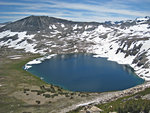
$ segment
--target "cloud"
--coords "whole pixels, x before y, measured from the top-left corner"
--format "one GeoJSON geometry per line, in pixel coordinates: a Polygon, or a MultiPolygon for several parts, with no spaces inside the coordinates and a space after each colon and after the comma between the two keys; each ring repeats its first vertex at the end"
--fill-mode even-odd
{"type": "MultiPolygon", "coordinates": [[[[145,11],[141,9],[139,10],[135,10],[131,4],[130,6],[130,2],[140,2],[140,0],[125,0],[127,1],[122,0],[118,1],[119,0],[111,0],[103,2],[87,1],[88,2],[79,3],[65,2],[54,0],[56,1],[50,0],[37,0],[39,1],[31,0],[23,0],[27,2],[0,2],[0,6],[13,7],[14,7],[18,10],[9,11],[11,10],[5,11],[1,10],[0,13],[1,14],[0,18],[3,18],[3,16],[7,16],[12,15],[10,16],[20,15],[24,16],[31,15],[43,15],[59,17],[69,19],[75,20],[92,21],[104,21],[109,19],[114,21],[115,20],[125,20],[133,18],[146,16],[150,15],[150,11],[149,10],[145,11]]],[[[142,0],[145,1],[149,1],[147,0],[142,0]]]]}
{"type": "Polygon", "coordinates": [[[51,13],[47,13],[41,12],[42,13],[38,12],[0,12],[0,14],[9,14],[13,15],[11,14],[19,15],[17,14],[22,15],[26,15],[24,14],[31,15],[49,15],[51,13]]]}
{"type": "Polygon", "coordinates": [[[0,18],[1,18],[10,19],[8,18],[12,19],[16,19],[26,17],[24,16],[0,16],[0,18]]]}
{"type": "Polygon", "coordinates": [[[13,5],[20,6],[24,6],[31,5],[27,3],[23,3],[11,2],[0,2],[0,5],[13,5]]]}
{"type": "MultiPolygon", "coordinates": [[[[58,17],[68,16],[70,15],[66,14],[60,12],[50,13],[46,12],[48,13],[44,12],[0,12],[1,15],[0,15],[0,19],[1,18],[5,17],[5,16],[1,16],[2,15],[4,14],[7,15],[15,15],[10,17],[11,18],[16,17],[16,16],[21,15],[23,15],[19,17],[22,17],[24,15],[33,15],[46,16],[51,16],[58,17]]],[[[10,16],[6,16],[7,17],[8,17],[10,16]]]]}
{"type": "Polygon", "coordinates": [[[52,7],[59,8],[65,8],[69,9],[84,10],[91,11],[99,13],[114,13],[123,15],[136,16],[142,16],[149,15],[150,13],[150,12],[142,11],[137,11],[126,9],[120,9],[120,5],[119,4],[119,8],[115,7],[114,6],[115,3],[111,3],[111,9],[110,7],[109,9],[110,5],[107,4],[102,6],[96,5],[83,4],[75,3],[58,2],[52,2],[56,5],[52,5],[52,7]]]}

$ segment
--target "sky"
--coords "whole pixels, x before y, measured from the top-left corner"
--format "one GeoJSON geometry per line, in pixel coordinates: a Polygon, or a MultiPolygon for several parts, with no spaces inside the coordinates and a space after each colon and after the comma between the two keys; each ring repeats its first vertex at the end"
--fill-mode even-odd
{"type": "Polygon", "coordinates": [[[0,23],[11,21],[15,21],[31,15],[43,16],[47,16],[61,18],[69,20],[78,21],[83,21],[90,22],[97,21],[95,22],[114,21],[137,19],[135,18],[140,17],[150,16],[150,0],[0,0],[0,23]]]}

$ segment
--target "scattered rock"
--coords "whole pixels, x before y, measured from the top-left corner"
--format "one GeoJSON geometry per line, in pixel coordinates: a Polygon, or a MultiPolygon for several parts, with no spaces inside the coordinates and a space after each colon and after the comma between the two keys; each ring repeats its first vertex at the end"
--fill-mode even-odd
{"type": "Polygon", "coordinates": [[[103,110],[95,106],[85,106],[84,108],[79,111],[82,113],[99,113],[103,111],[103,110]]]}
{"type": "Polygon", "coordinates": [[[148,94],[144,96],[143,95],[142,99],[150,100],[150,94],[148,94]]]}
{"type": "Polygon", "coordinates": [[[39,104],[40,104],[40,101],[36,100],[36,103],[39,104]]]}

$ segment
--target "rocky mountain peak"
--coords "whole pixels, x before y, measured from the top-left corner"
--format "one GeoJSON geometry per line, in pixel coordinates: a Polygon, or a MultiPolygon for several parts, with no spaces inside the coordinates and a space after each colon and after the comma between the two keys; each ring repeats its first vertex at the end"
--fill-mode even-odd
{"type": "Polygon", "coordinates": [[[49,32],[50,29],[49,28],[51,25],[59,27],[59,30],[61,26],[62,28],[62,24],[65,25],[63,24],[67,25],[67,27],[77,24],[81,26],[92,25],[99,25],[99,23],[95,22],[75,22],[62,19],[52,17],[44,16],[32,16],[34,15],[27,17],[17,21],[10,23],[5,26],[0,28],[0,32],[8,30],[11,30],[13,32],[21,32],[26,31],[30,34],[33,34],[38,32],[39,31],[43,31],[43,30],[47,32],[49,32]]]}
{"type": "Polygon", "coordinates": [[[8,24],[0,29],[0,31],[10,30],[16,32],[29,31],[34,32],[43,30],[48,29],[49,25],[51,24],[60,23],[58,22],[65,23],[70,22],[66,20],[65,20],[52,17],[44,16],[32,16],[34,15],[27,17],[17,21],[13,22],[9,24],[8,24]]]}

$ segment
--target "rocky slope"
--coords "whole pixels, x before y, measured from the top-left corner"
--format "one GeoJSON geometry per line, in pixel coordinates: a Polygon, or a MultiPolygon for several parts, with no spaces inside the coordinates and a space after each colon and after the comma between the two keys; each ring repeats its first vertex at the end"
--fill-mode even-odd
{"type": "Polygon", "coordinates": [[[75,22],[56,18],[43,16],[31,16],[8,24],[0,28],[0,47],[3,48],[7,47],[17,49],[22,49],[26,52],[39,53],[43,54],[62,53],[82,52],[91,53],[96,53],[95,57],[106,57],[110,60],[116,61],[122,64],[128,64],[133,67],[138,76],[146,80],[150,80],[150,17],[138,18],[134,20],[130,20],[112,23],[112,22],[99,23],[93,22],[75,22]]]}

